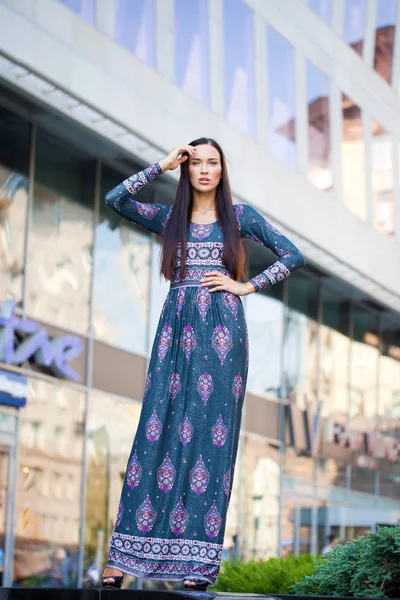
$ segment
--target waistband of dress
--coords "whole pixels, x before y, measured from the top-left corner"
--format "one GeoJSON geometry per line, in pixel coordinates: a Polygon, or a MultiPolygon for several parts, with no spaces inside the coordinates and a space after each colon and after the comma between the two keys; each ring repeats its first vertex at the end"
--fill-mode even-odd
{"type": "Polygon", "coordinates": [[[213,267],[211,268],[203,268],[201,274],[199,273],[199,269],[194,269],[195,272],[196,270],[196,274],[193,278],[194,273],[189,273],[185,279],[178,280],[171,282],[170,286],[170,290],[179,288],[184,287],[199,287],[201,283],[201,279],[205,276],[203,275],[208,271],[218,271],[227,276],[232,277],[230,273],[227,271],[217,267],[213,267]]]}

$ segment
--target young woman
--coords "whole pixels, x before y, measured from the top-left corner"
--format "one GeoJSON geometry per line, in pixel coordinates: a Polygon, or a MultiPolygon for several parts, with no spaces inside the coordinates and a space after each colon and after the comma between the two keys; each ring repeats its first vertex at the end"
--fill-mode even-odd
{"type": "Polygon", "coordinates": [[[161,313],[153,346],[145,387],[141,415],[129,459],[107,565],[102,580],[102,586],[120,587],[124,573],[146,578],[184,580],[186,589],[203,590],[215,581],[219,570],[226,517],[233,479],[248,368],[248,334],[241,297],[256,292],[281,280],[306,263],[298,249],[251,206],[243,204],[233,205],[224,155],[220,146],[213,139],[201,138],[188,145],[177,147],[164,159],[127,179],[107,194],[106,203],[124,218],[161,236],[163,240],[161,272],[172,283],[161,313]],[[131,199],[142,187],[166,171],[176,169],[180,164],[181,174],[173,206],[161,204],[143,204],[131,199]],[[244,251],[241,238],[249,238],[271,249],[279,258],[272,266],[245,283],[239,281],[244,275],[244,251]]]}

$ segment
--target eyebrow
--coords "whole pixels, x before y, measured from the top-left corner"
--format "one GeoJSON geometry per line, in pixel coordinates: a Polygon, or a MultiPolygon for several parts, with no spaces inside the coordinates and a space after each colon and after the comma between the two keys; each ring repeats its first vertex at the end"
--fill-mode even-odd
{"type": "MultiPolygon", "coordinates": [[[[194,156],[189,159],[193,160],[201,160],[201,158],[197,156],[194,156]]],[[[211,158],[206,159],[209,160],[214,160],[216,161],[220,160],[219,157],[213,157],[211,158]]]]}

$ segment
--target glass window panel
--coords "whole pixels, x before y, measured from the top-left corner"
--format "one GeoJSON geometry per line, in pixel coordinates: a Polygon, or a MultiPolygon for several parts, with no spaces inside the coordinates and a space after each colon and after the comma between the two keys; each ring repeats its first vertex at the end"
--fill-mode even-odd
{"type": "Polygon", "coordinates": [[[87,332],[92,261],[93,227],[93,193],[95,166],[92,158],[43,131],[38,130],[37,140],[32,218],[29,236],[27,276],[27,310],[31,316],[82,332],[87,332]]]}
{"type": "Polygon", "coordinates": [[[295,167],[297,163],[296,130],[295,121],[295,77],[294,54],[293,46],[272,27],[268,25],[267,36],[268,99],[268,143],[270,151],[276,156],[290,166],[295,167]]]}
{"type": "Polygon", "coordinates": [[[17,302],[21,303],[24,265],[25,228],[28,200],[28,188],[29,184],[28,173],[30,137],[30,127],[29,123],[0,106],[0,259],[0,304],[7,298],[13,299],[17,302]]]}
{"type": "Polygon", "coordinates": [[[349,325],[350,306],[348,301],[328,288],[323,288],[322,295],[322,323],[320,329],[320,379],[319,394],[322,401],[322,416],[346,421],[348,412],[349,386],[349,352],[350,348],[349,325]]]}
{"type": "Polygon", "coordinates": [[[147,350],[148,317],[151,247],[151,236],[118,217],[103,201],[105,194],[122,180],[122,176],[104,167],[102,169],[101,182],[100,220],[96,227],[96,237],[94,259],[93,327],[95,337],[129,351],[145,354],[147,350]],[[111,295],[110,290],[118,291],[111,295]]]}
{"type": "Polygon", "coordinates": [[[115,40],[137,56],[142,60],[151,66],[155,67],[155,15],[154,0],[117,0],[116,9],[115,40]]]}
{"type": "Polygon", "coordinates": [[[389,435],[400,439],[400,322],[383,316],[381,327],[381,335],[382,351],[379,361],[379,425],[380,431],[386,435],[389,435]]]}
{"type": "Polygon", "coordinates": [[[343,28],[343,40],[350,45],[357,54],[362,55],[366,28],[367,0],[345,0],[345,10],[343,28]]]}
{"type": "Polygon", "coordinates": [[[314,406],[316,398],[317,358],[317,297],[318,286],[315,282],[303,276],[298,275],[291,277],[288,281],[288,302],[289,306],[286,315],[284,346],[284,364],[283,368],[284,386],[288,400],[302,410],[314,406]]]}
{"type": "Polygon", "coordinates": [[[95,0],[60,0],[63,4],[67,6],[77,14],[93,25],[95,22],[95,0]]]}
{"type": "MultiPolygon", "coordinates": [[[[84,552],[84,571],[83,576],[87,577],[90,567],[99,561],[102,566],[108,557],[109,543],[117,515],[121,491],[129,454],[131,450],[140,415],[141,403],[100,393],[95,391],[91,391],[88,416],[87,481],[85,547],[84,552]]],[[[96,575],[92,570],[90,579],[92,584],[98,584],[100,572],[96,575]]]]}
{"type": "Polygon", "coordinates": [[[209,103],[209,60],[208,9],[207,0],[175,0],[175,82],[184,90],[199,100],[205,103],[209,103]]]}
{"type": "Polygon", "coordinates": [[[244,132],[253,136],[255,132],[255,107],[254,84],[254,14],[252,9],[241,0],[224,0],[224,11],[223,15],[224,37],[225,116],[229,122],[244,132]]]}
{"type": "Polygon", "coordinates": [[[281,392],[281,350],[283,334],[283,324],[284,304],[263,294],[252,294],[246,298],[245,304],[251,356],[249,361],[248,388],[251,392],[264,393],[274,399],[279,399],[281,392]]]}
{"type": "Polygon", "coordinates": [[[32,378],[27,405],[20,411],[20,443],[16,506],[14,577],[14,585],[25,587],[76,587],[80,522],[80,504],[83,449],[83,426],[85,398],[83,393],[60,382],[52,384],[32,378]]]}
{"type": "Polygon", "coordinates": [[[330,27],[332,23],[333,7],[333,0],[308,0],[308,4],[312,10],[318,14],[330,27]]]}
{"type": "Polygon", "coordinates": [[[351,489],[372,494],[374,493],[375,481],[375,472],[372,470],[364,468],[352,466],[351,471],[351,489]]]}
{"type": "Polygon", "coordinates": [[[373,119],[371,123],[372,137],[372,146],[371,150],[372,158],[372,186],[374,201],[374,221],[375,227],[384,233],[391,235],[395,233],[394,214],[393,181],[393,162],[392,158],[393,146],[392,136],[386,131],[373,119]]]}
{"type": "Polygon", "coordinates": [[[377,0],[376,26],[375,41],[374,67],[378,74],[388,83],[392,83],[393,56],[395,33],[398,10],[398,0],[377,0]]]}
{"type": "Polygon", "coordinates": [[[309,153],[308,174],[310,181],[317,187],[323,190],[332,189],[331,151],[329,105],[329,80],[327,76],[318,69],[311,63],[307,61],[307,92],[308,114],[308,149],[309,153]]]}
{"type": "Polygon", "coordinates": [[[266,440],[261,437],[243,434],[243,467],[240,472],[242,493],[241,504],[240,527],[239,533],[241,541],[241,557],[245,562],[251,559],[260,560],[277,555],[280,482],[279,452],[277,448],[273,448],[266,440]]]}
{"type": "Polygon", "coordinates": [[[341,157],[343,193],[343,203],[348,209],[362,219],[367,219],[366,204],[365,156],[365,148],[362,125],[361,109],[348,97],[342,93],[342,109],[343,127],[342,150],[341,157]]]}
{"type": "Polygon", "coordinates": [[[377,377],[378,373],[379,343],[379,331],[378,320],[375,314],[355,305],[353,309],[353,338],[350,359],[350,396],[349,417],[350,427],[363,432],[367,432],[375,429],[376,423],[378,403],[377,377]]]}

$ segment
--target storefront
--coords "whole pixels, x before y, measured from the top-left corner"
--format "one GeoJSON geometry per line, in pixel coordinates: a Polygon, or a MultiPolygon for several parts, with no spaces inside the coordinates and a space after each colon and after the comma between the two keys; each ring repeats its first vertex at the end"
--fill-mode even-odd
{"type": "MultiPolygon", "coordinates": [[[[0,90],[0,437],[0,545],[4,553],[4,583],[17,585],[88,586],[96,582],[107,552],[107,541],[114,523],[126,462],[138,421],[148,360],[157,321],[169,285],[159,279],[159,244],[156,238],[118,219],[102,202],[105,192],[141,166],[132,157],[47,108],[6,88],[0,90]]],[[[326,533],[335,528],[347,539],[382,522],[394,524],[400,516],[399,461],[370,455],[365,449],[352,450],[330,441],[317,421],[345,423],[360,432],[382,432],[393,439],[399,438],[400,374],[400,316],[373,303],[360,292],[311,265],[265,293],[254,294],[244,299],[250,338],[250,367],[241,441],[226,533],[225,556],[264,558],[290,552],[321,551],[326,533]]],[[[162,178],[141,193],[141,200],[172,202],[175,184],[167,178],[162,178]]],[[[250,275],[273,258],[266,250],[249,241],[250,275]]]]}

